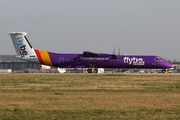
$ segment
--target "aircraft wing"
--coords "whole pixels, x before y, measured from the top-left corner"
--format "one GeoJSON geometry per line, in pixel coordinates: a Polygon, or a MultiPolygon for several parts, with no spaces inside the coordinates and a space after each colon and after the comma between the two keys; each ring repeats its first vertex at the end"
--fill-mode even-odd
{"type": "Polygon", "coordinates": [[[84,51],[83,54],[85,57],[93,57],[101,55],[100,54],[87,51],[84,51]]]}
{"type": "Polygon", "coordinates": [[[116,55],[108,54],[99,53],[95,53],[87,51],[84,51],[83,54],[85,57],[116,57],[116,55]]]}

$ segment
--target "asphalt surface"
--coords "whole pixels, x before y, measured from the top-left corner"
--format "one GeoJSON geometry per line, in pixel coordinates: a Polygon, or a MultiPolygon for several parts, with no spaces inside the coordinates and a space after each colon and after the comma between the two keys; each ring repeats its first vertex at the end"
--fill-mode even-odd
{"type": "Polygon", "coordinates": [[[42,75],[40,74],[47,75],[95,75],[99,76],[97,75],[108,76],[106,75],[113,76],[118,76],[127,75],[125,76],[130,75],[180,75],[180,73],[0,73],[1,74],[31,74],[42,75]]]}

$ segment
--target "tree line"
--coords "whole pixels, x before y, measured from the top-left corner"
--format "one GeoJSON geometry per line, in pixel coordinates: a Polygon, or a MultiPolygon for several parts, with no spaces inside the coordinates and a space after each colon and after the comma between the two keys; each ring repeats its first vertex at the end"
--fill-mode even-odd
{"type": "Polygon", "coordinates": [[[175,60],[177,59],[173,60],[167,59],[169,60],[165,60],[168,62],[172,64],[180,64],[180,61],[175,60]]]}

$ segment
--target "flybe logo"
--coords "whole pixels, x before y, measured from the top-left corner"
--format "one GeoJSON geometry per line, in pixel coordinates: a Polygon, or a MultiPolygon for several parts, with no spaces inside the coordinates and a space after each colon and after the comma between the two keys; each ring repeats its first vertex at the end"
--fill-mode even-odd
{"type": "Polygon", "coordinates": [[[145,61],[141,58],[137,58],[135,57],[131,58],[127,57],[124,57],[124,63],[128,63],[130,65],[145,65],[145,61]]]}
{"type": "Polygon", "coordinates": [[[18,49],[20,53],[20,54],[23,58],[26,54],[27,56],[26,45],[23,44],[24,38],[25,37],[20,36],[22,37],[18,37],[17,40],[18,49]]]}

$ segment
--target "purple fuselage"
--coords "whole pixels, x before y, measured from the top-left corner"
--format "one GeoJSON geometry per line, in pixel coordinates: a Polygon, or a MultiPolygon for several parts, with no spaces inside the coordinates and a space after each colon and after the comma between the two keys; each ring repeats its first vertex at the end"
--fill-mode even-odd
{"type": "Polygon", "coordinates": [[[123,55],[115,56],[115,58],[112,57],[115,55],[109,54],[86,54],[88,53],[84,54],[60,54],[49,52],[49,56],[54,67],[58,67],[77,68],[88,68],[92,67],[97,68],[161,68],[163,69],[168,68],[172,68],[173,66],[169,63],[158,56],[142,56],[130,55],[132,56],[123,55]]]}

